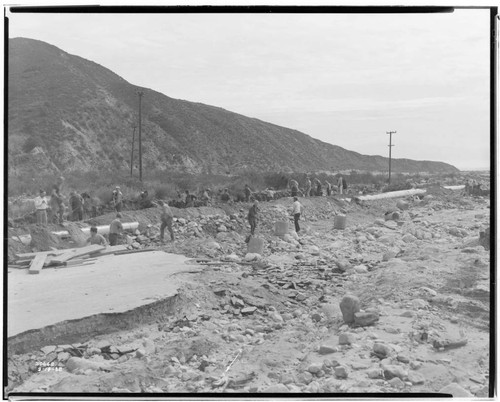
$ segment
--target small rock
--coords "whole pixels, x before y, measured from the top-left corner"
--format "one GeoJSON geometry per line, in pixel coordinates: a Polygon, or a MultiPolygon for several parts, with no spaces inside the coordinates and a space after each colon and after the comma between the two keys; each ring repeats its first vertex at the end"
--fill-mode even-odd
{"type": "Polygon", "coordinates": [[[320,385],[315,381],[313,381],[306,387],[305,392],[312,393],[319,393],[320,389],[320,385]]]}
{"type": "Polygon", "coordinates": [[[385,379],[391,379],[395,377],[397,377],[401,379],[402,380],[407,377],[408,373],[406,372],[402,366],[394,365],[384,365],[383,367],[385,379]]]}
{"type": "Polygon", "coordinates": [[[399,389],[404,388],[404,383],[400,378],[396,377],[394,378],[393,378],[389,381],[388,382],[391,387],[397,388],[399,389]]]}
{"type": "Polygon", "coordinates": [[[317,374],[322,368],[322,366],[318,364],[311,364],[307,369],[307,371],[313,374],[317,374]]]}
{"type": "Polygon", "coordinates": [[[320,254],[320,249],[316,246],[310,246],[309,249],[309,253],[312,255],[316,256],[320,254]]]}
{"type": "Polygon", "coordinates": [[[295,295],[295,299],[298,301],[303,301],[307,299],[307,296],[304,294],[299,292],[295,295]]]}
{"type": "Polygon", "coordinates": [[[40,349],[44,354],[48,354],[54,352],[57,348],[57,346],[53,345],[49,345],[51,346],[45,346],[40,349]]]}
{"type": "Polygon", "coordinates": [[[354,266],[354,271],[359,274],[368,273],[368,268],[364,265],[356,265],[358,266],[354,266]]]}
{"type": "Polygon", "coordinates": [[[474,396],[469,392],[456,383],[451,383],[446,386],[442,388],[437,392],[445,394],[450,394],[454,397],[459,398],[470,398],[474,396]]]}
{"type": "Polygon", "coordinates": [[[338,352],[338,349],[336,347],[328,345],[321,345],[318,352],[321,355],[329,354],[333,353],[338,352]]]}
{"type": "Polygon", "coordinates": [[[375,368],[371,369],[366,372],[369,379],[378,379],[383,378],[383,371],[380,369],[375,368]]]}
{"type": "Polygon", "coordinates": [[[348,376],[348,372],[346,367],[344,366],[338,366],[334,368],[335,374],[336,377],[341,378],[347,378],[348,376]]]}
{"type": "Polygon", "coordinates": [[[382,358],[385,358],[391,354],[392,350],[389,346],[386,345],[381,343],[375,343],[373,346],[373,352],[378,356],[382,358]]]}
{"type": "Polygon", "coordinates": [[[412,371],[410,371],[408,375],[408,380],[414,385],[423,384],[425,381],[425,379],[423,375],[419,373],[412,371]]]}
{"type": "Polygon", "coordinates": [[[422,367],[422,363],[417,361],[411,361],[410,364],[410,368],[414,370],[417,370],[422,367]]]}
{"type": "Polygon", "coordinates": [[[306,371],[301,373],[300,373],[297,378],[297,383],[302,384],[308,384],[312,381],[313,377],[313,376],[310,372],[306,371]]]}
{"type": "Polygon", "coordinates": [[[257,260],[261,257],[260,254],[254,253],[247,253],[244,258],[244,261],[248,262],[252,261],[257,260]]]}
{"type": "Polygon", "coordinates": [[[378,313],[370,312],[356,312],[354,315],[354,321],[355,325],[363,327],[365,326],[369,326],[374,324],[379,320],[379,316],[378,313]]]}
{"type": "Polygon", "coordinates": [[[403,363],[409,363],[410,361],[409,357],[405,355],[402,355],[398,354],[397,356],[397,360],[403,363]]]}
{"type": "Polygon", "coordinates": [[[412,307],[415,309],[423,309],[427,307],[428,305],[428,304],[425,300],[421,299],[413,299],[411,302],[412,307]]]}
{"type": "Polygon", "coordinates": [[[311,318],[314,322],[318,322],[321,321],[322,318],[320,314],[319,313],[315,313],[313,314],[312,314],[311,318]]]}
{"type": "Polygon", "coordinates": [[[57,356],[58,361],[63,362],[67,361],[71,356],[68,352],[59,352],[57,356]]]}
{"type": "Polygon", "coordinates": [[[240,311],[242,315],[249,315],[254,313],[257,309],[257,307],[253,307],[255,306],[251,307],[246,307],[242,309],[240,311]]]}
{"type": "Polygon", "coordinates": [[[67,371],[73,372],[77,370],[103,370],[108,369],[108,365],[104,363],[99,363],[91,361],[77,357],[72,357],[66,361],[65,367],[69,370],[67,371]]]}
{"type": "Polygon", "coordinates": [[[342,345],[349,345],[353,343],[354,343],[355,339],[354,335],[349,333],[341,333],[339,336],[339,344],[342,345]]]}
{"type": "Polygon", "coordinates": [[[410,234],[406,234],[406,235],[402,237],[402,241],[406,243],[412,243],[416,241],[417,239],[416,237],[410,234]]]}
{"type": "Polygon", "coordinates": [[[360,303],[359,299],[355,296],[351,295],[345,295],[340,303],[340,308],[343,316],[344,322],[349,323],[354,322],[355,317],[355,313],[360,312],[360,303]]]}

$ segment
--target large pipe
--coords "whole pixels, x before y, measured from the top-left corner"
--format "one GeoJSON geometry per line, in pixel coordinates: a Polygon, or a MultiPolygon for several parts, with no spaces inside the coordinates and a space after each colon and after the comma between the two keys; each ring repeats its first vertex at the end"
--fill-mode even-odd
{"type": "MultiPolygon", "coordinates": [[[[30,245],[31,241],[31,235],[27,234],[28,235],[13,236],[12,239],[21,242],[26,245],[30,245]]],[[[122,223],[124,231],[130,230],[134,230],[138,228],[139,224],[138,222],[128,222],[122,223]]],[[[97,232],[101,234],[109,234],[109,225],[103,225],[101,226],[97,226],[97,232]]],[[[51,233],[57,236],[60,237],[70,236],[69,231],[59,231],[51,233]]],[[[82,232],[87,235],[90,235],[90,226],[85,228],[81,228],[82,232]]]]}
{"type": "Polygon", "coordinates": [[[408,190],[404,190],[384,193],[372,195],[359,196],[355,197],[356,200],[363,201],[369,201],[382,199],[402,197],[426,193],[426,189],[410,189],[408,190]]]}
{"type": "Polygon", "coordinates": [[[456,185],[454,186],[443,186],[443,188],[451,190],[460,190],[465,189],[465,185],[456,185]]]}

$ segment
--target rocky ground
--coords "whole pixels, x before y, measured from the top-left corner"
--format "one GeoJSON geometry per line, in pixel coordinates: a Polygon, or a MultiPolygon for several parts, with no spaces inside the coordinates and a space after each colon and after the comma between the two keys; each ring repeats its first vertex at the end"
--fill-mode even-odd
{"type": "MultiPolygon", "coordinates": [[[[447,392],[457,396],[488,397],[490,357],[490,260],[488,244],[479,241],[479,233],[490,226],[490,198],[465,196],[459,191],[433,189],[422,200],[409,198],[401,211],[396,206],[397,198],[361,203],[330,197],[301,198],[305,210],[301,233],[275,236],[273,223],[289,219],[290,198],[262,203],[257,236],[265,240],[262,255],[247,253],[247,203],[207,208],[175,210],[176,242],[160,244],[158,240],[158,209],[125,213],[126,221],[139,220],[141,229],[126,240],[135,248],[153,247],[195,258],[203,267],[203,271],[181,274],[184,284],[176,301],[176,313],[167,320],[88,340],[76,345],[51,345],[27,354],[8,356],[9,392],[179,392],[202,393],[227,392],[367,393],[384,392],[447,392]],[[346,229],[334,229],[334,216],[346,214],[346,229]],[[385,212],[398,210],[398,221],[384,219],[385,212]]],[[[103,223],[111,217],[101,217],[95,223],[103,223]]]]}

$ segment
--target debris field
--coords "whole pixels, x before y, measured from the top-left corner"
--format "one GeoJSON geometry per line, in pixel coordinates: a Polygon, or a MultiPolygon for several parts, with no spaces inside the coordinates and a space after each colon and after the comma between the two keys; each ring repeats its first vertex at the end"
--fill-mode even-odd
{"type": "MultiPolygon", "coordinates": [[[[489,248],[490,198],[466,195],[461,191],[434,188],[422,196],[356,202],[355,198],[317,197],[299,199],[304,207],[300,233],[295,233],[290,215],[291,198],[261,202],[256,235],[246,244],[249,227],[246,217],[250,203],[173,210],[175,242],[159,242],[159,209],[124,211],[123,222],[139,222],[138,228],[127,233],[119,247],[90,246],[33,253],[14,252],[9,239],[9,272],[22,269],[40,279],[48,270],[59,270],[58,275],[89,264],[98,271],[100,260],[118,254],[160,251],[187,256],[191,269],[174,274],[180,286],[166,304],[140,321],[128,320],[126,327],[110,333],[72,334],[74,342],[56,343],[61,329],[71,333],[71,322],[53,328],[49,334],[8,355],[8,392],[155,393],[315,393],[444,392],[456,396],[487,397],[489,392],[490,344],[490,253],[489,248]],[[338,224],[340,216],[346,228],[338,224]]],[[[110,224],[112,213],[93,219],[93,225],[110,224]]],[[[65,305],[46,305],[46,309],[65,309],[65,305]]],[[[89,297],[99,299],[103,294],[91,293],[89,297]]],[[[144,276],[148,275],[148,265],[143,265],[144,276]]],[[[20,334],[9,338],[13,345],[20,334]]]]}

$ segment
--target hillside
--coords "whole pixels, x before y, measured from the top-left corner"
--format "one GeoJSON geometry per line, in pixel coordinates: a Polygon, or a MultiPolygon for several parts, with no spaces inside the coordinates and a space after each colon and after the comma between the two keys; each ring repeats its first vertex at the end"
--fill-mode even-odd
{"type": "MultiPolygon", "coordinates": [[[[132,128],[137,121],[138,98],[136,92],[139,88],[129,83],[111,71],[91,61],[67,53],[47,43],[25,38],[9,39],[8,82],[8,141],[9,175],[34,174],[41,170],[80,171],[119,169],[129,170],[132,128]]],[[[143,92],[143,165],[145,169],[175,170],[196,173],[235,173],[244,169],[263,171],[307,171],[356,169],[360,170],[383,171],[387,169],[389,159],[379,156],[366,156],[314,139],[306,134],[234,113],[217,107],[171,98],[151,89],[140,88],[143,92]]],[[[393,159],[393,172],[454,172],[457,168],[441,162],[417,161],[405,159],[393,159]]]]}

